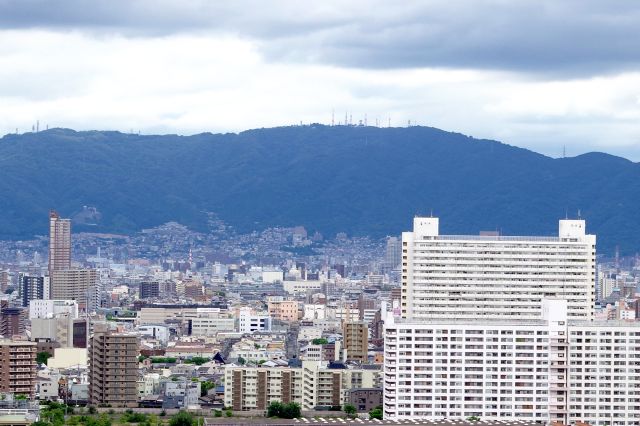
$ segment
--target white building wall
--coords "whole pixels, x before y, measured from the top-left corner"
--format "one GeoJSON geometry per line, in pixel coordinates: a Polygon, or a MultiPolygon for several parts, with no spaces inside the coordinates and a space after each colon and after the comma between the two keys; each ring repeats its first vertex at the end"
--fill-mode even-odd
{"type": "Polygon", "coordinates": [[[554,421],[572,424],[579,420],[594,425],[609,425],[613,419],[615,425],[636,425],[640,420],[640,327],[621,322],[568,322],[550,308],[548,319],[535,321],[485,321],[481,323],[469,321],[419,320],[412,321],[387,319],[385,343],[384,379],[383,383],[385,419],[459,418],[477,416],[485,420],[519,419],[547,422],[554,421]]]}
{"type": "Polygon", "coordinates": [[[303,319],[311,320],[318,319],[326,319],[326,305],[320,304],[304,304],[304,314],[303,319]]]}
{"type": "Polygon", "coordinates": [[[156,339],[161,342],[165,344],[168,342],[170,333],[168,327],[164,325],[142,325],[137,328],[141,335],[151,337],[156,339]]]}
{"type": "Polygon", "coordinates": [[[29,304],[29,319],[38,318],[51,318],[62,313],[69,313],[74,318],[78,318],[78,303],[74,300],[31,300],[29,304]]]}
{"type": "Polygon", "coordinates": [[[251,312],[251,308],[245,308],[240,308],[239,316],[238,331],[242,333],[250,333],[264,331],[271,331],[271,317],[266,314],[254,314],[251,312]]]}
{"type": "Polygon", "coordinates": [[[414,218],[414,232],[403,232],[402,287],[401,311],[403,318],[509,319],[539,319],[542,297],[567,299],[569,317],[575,319],[592,319],[594,314],[595,292],[595,235],[585,235],[585,222],[581,220],[561,220],[559,224],[559,235],[555,237],[467,236],[442,236],[438,234],[438,218],[414,218]]]}
{"type": "Polygon", "coordinates": [[[200,317],[191,319],[192,323],[192,335],[206,336],[207,335],[214,335],[219,332],[236,331],[235,318],[217,317],[200,317]]]}

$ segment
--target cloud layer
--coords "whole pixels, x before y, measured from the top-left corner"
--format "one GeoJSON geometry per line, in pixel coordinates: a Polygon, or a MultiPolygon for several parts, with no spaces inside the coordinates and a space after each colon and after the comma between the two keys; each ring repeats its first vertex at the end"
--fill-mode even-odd
{"type": "Polygon", "coordinates": [[[255,41],[264,55],[272,60],[306,62],[375,69],[436,67],[505,70],[550,75],[563,78],[633,70],[640,62],[640,49],[636,49],[640,34],[640,3],[633,1],[604,2],[595,0],[533,1],[478,0],[474,1],[408,1],[401,4],[386,1],[316,2],[243,0],[234,2],[145,0],[95,0],[90,3],[80,0],[1,0],[0,5],[0,28],[11,29],[39,28],[61,30],[78,29],[102,34],[119,33],[134,36],[155,36],[191,33],[230,34],[255,41]]]}
{"type": "Polygon", "coordinates": [[[640,48],[640,4],[632,1],[467,1],[347,2],[241,1],[95,0],[89,3],[79,0],[0,0],[0,133],[29,130],[35,121],[80,129],[103,128],[149,132],[194,133],[205,131],[236,131],[254,127],[330,121],[334,109],[336,122],[344,120],[345,111],[355,121],[367,119],[369,124],[406,125],[408,121],[505,141],[556,156],[565,148],[570,155],[598,149],[640,160],[640,48]]]}

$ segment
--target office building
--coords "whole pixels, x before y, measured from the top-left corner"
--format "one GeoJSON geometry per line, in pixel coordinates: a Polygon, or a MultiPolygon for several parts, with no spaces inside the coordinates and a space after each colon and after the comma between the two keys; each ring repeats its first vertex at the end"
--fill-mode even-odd
{"type": "Polygon", "coordinates": [[[113,407],[137,407],[137,400],[138,392],[137,387],[139,343],[136,335],[115,333],[103,327],[96,326],[95,332],[90,340],[89,355],[89,393],[90,403],[95,405],[104,404],[109,404],[113,407]]]}
{"type": "Polygon", "coordinates": [[[299,304],[297,301],[289,300],[282,301],[268,301],[268,312],[270,316],[274,319],[282,321],[289,322],[297,321],[299,318],[299,304]]]}
{"type": "Polygon", "coordinates": [[[271,331],[271,317],[266,314],[257,314],[252,312],[251,308],[247,307],[240,308],[238,326],[238,331],[242,333],[265,332],[271,331]]]}
{"type": "Polygon", "coordinates": [[[81,319],[73,318],[69,313],[61,313],[54,317],[36,318],[31,318],[31,340],[41,342],[56,342],[61,347],[87,348],[87,319],[83,318],[81,319]]]}
{"type": "Polygon", "coordinates": [[[71,268],[71,220],[60,218],[59,214],[52,210],[49,215],[50,222],[49,243],[49,261],[48,265],[49,275],[51,276],[53,271],[65,270],[71,268]]]}
{"type": "Polygon", "coordinates": [[[32,276],[28,274],[19,274],[19,281],[18,285],[19,295],[23,307],[28,307],[31,300],[41,300],[50,298],[50,288],[49,277],[39,276],[32,276]]]}
{"type": "Polygon", "coordinates": [[[139,292],[139,299],[155,298],[159,297],[160,293],[160,286],[159,282],[155,281],[144,281],[140,283],[139,292]]]}
{"type": "Polygon", "coordinates": [[[586,234],[584,220],[560,220],[558,236],[550,237],[481,235],[475,236],[439,235],[439,218],[415,217],[412,232],[405,232],[402,236],[402,283],[401,312],[403,318],[445,319],[450,318],[475,320],[496,319],[515,319],[532,320],[539,319],[542,298],[561,298],[568,300],[568,316],[572,319],[588,320],[593,318],[595,298],[595,236],[586,234]]]}
{"type": "Polygon", "coordinates": [[[91,310],[100,305],[99,300],[100,295],[98,285],[97,271],[94,269],[87,269],[73,268],[75,269],[57,270],[52,271],[51,280],[51,298],[59,300],[76,300],[81,309],[91,310]]]}
{"type": "Polygon", "coordinates": [[[346,353],[346,360],[366,363],[368,360],[368,327],[366,323],[362,321],[345,321],[342,328],[343,334],[343,346],[346,353]]]}
{"type": "Polygon", "coordinates": [[[5,339],[0,339],[0,392],[6,393],[19,394],[34,397],[36,384],[36,367],[37,343],[28,341],[5,339]]]}

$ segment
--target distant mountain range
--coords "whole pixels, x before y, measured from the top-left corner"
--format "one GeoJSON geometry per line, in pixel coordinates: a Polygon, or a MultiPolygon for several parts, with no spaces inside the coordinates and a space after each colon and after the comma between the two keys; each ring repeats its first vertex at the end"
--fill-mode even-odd
{"type": "Polygon", "coordinates": [[[202,134],[186,137],[173,135],[145,136],[106,131],[77,132],[63,128],[0,138],[0,238],[23,238],[47,233],[48,209],[57,209],[62,215],[76,218],[75,231],[130,233],[174,220],[197,230],[206,230],[207,212],[213,212],[241,232],[275,226],[303,225],[309,230],[332,236],[338,232],[379,237],[410,229],[413,215],[433,213],[441,218],[441,233],[463,234],[495,229],[505,234],[556,235],[558,219],[579,214],[587,220],[588,232],[598,234],[598,251],[611,254],[617,244],[624,255],[640,251],[640,164],[602,153],[591,153],[572,158],[555,159],[495,141],[481,140],[428,127],[388,128],[314,125],[251,130],[236,134],[202,134]]]}

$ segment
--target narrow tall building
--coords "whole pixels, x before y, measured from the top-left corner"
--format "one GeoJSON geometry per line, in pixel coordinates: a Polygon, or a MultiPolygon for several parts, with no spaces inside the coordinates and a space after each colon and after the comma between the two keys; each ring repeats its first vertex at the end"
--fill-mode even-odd
{"type": "Polygon", "coordinates": [[[52,210],[49,215],[50,221],[49,246],[48,268],[50,277],[53,271],[64,270],[71,268],[71,219],[62,219],[57,212],[52,210]]]}
{"type": "Polygon", "coordinates": [[[343,335],[344,349],[346,352],[346,360],[366,363],[368,360],[368,327],[366,323],[362,321],[345,321],[343,324],[343,335]]]}
{"type": "Polygon", "coordinates": [[[385,253],[385,267],[390,269],[394,269],[400,266],[401,260],[401,242],[399,238],[395,236],[387,238],[385,253]]]}
{"type": "Polygon", "coordinates": [[[568,315],[570,319],[593,320],[595,297],[595,235],[586,235],[584,220],[560,220],[558,236],[439,235],[439,218],[427,217],[415,217],[412,232],[404,232],[402,236],[402,285],[401,310],[403,318],[454,319],[480,320],[487,319],[511,319],[532,320],[541,319],[541,303],[543,298],[560,298],[568,301],[568,315]]]}
{"type": "Polygon", "coordinates": [[[36,377],[36,366],[37,346],[36,342],[6,339],[0,340],[0,392],[7,393],[20,394],[33,397],[35,393],[36,377]]]}
{"type": "Polygon", "coordinates": [[[37,276],[32,276],[28,274],[20,274],[18,286],[19,294],[23,307],[28,307],[31,300],[44,300],[50,298],[50,290],[49,277],[37,276]]]}
{"type": "Polygon", "coordinates": [[[102,404],[109,404],[114,407],[137,407],[138,390],[137,386],[139,345],[137,336],[132,334],[114,333],[103,327],[96,326],[96,331],[90,340],[89,355],[89,395],[90,403],[95,405],[102,404]]]}

